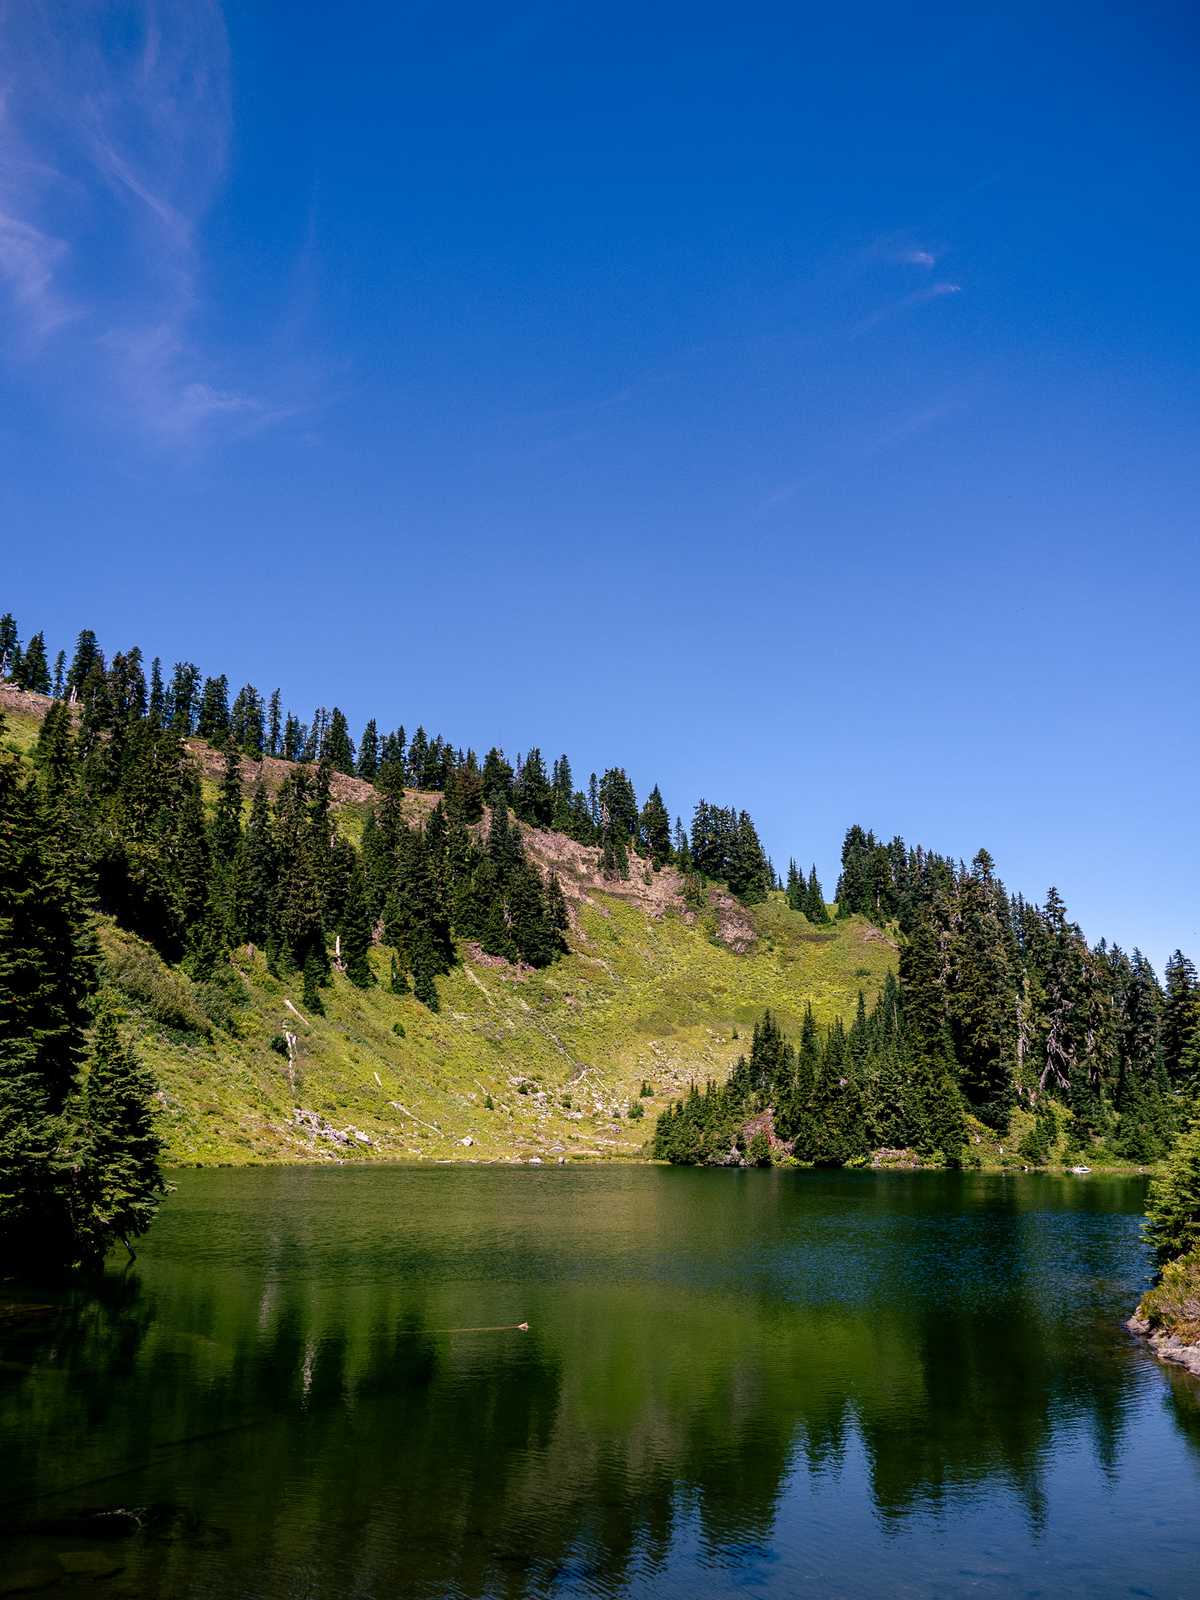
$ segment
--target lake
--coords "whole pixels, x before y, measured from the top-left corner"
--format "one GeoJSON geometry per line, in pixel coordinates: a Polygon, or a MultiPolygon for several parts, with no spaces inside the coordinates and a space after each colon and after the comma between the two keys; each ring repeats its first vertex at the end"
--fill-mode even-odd
{"type": "Polygon", "coordinates": [[[1143,1180],[995,1174],[747,1172],[632,1168],[362,1167],[184,1171],[130,1271],[114,1262],[98,1294],[0,1290],[0,1593],[281,1597],[639,1595],[1169,1597],[1200,1595],[1200,1384],[1163,1368],[1121,1328],[1148,1273],[1139,1235],[1143,1180]]]}

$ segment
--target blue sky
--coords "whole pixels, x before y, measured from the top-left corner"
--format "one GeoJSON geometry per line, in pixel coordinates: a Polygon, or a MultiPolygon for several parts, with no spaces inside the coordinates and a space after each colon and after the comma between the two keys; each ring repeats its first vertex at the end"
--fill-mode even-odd
{"type": "Polygon", "coordinates": [[[750,808],[777,863],[814,858],[830,893],[850,821],[967,857],[986,842],[1009,885],[1037,898],[1054,881],[1085,928],[1162,959],[1179,943],[1200,958],[1196,719],[1200,472],[1197,312],[1200,24],[1187,6],[894,7],[364,4],[340,9],[264,3],[47,4],[0,12],[0,518],[7,555],[0,604],[58,646],[88,624],[110,649],[130,643],[284,693],[303,716],[319,701],[475,744],[569,752],[578,775],[618,762],[686,817],[698,797],[750,808]]]}

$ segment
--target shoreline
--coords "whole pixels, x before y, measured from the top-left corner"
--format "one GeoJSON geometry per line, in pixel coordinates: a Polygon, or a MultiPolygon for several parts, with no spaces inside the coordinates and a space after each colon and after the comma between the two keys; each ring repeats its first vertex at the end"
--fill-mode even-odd
{"type": "Polygon", "coordinates": [[[1190,1342],[1173,1333],[1154,1327],[1149,1318],[1142,1316],[1139,1309],[1124,1324],[1128,1331],[1146,1344],[1157,1359],[1165,1364],[1182,1368],[1195,1377],[1200,1378],[1200,1343],[1190,1342]]]}

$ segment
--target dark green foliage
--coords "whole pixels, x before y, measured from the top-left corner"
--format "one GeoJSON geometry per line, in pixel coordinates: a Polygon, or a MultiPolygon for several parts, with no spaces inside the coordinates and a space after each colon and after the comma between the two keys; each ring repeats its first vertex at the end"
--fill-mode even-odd
{"type": "Polygon", "coordinates": [[[17,624],[12,614],[6,611],[0,618],[0,677],[11,679],[19,666],[21,657],[17,624]]]}
{"type": "Polygon", "coordinates": [[[493,746],[486,754],[481,775],[483,801],[490,806],[502,801],[507,804],[511,803],[513,786],[513,772],[502,751],[493,746]]]}
{"type": "Polygon", "coordinates": [[[323,1016],[325,1008],[320,995],[320,987],[326,977],[326,965],[315,945],[310,945],[303,966],[303,982],[302,999],[305,1007],[310,1013],[323,1016]]]}
{"type": "Polygon", "coordinates": [[[196,725],[196,730],[200,737],[213,742],[219,741],[229,731],[230,717],[228,702],[228,681],[225,675],[210,677],[205,680],[201,697],[196,725]]]}
{"type": "Polygon", "coordinates": [[[166,717],[172,728],[183,738],[192,732],[198,712],[200,675],[198,667],[191,663],[177,662],[174,667],[172,679],[166,698],[166,717]]]}
{"type": "Polygon", "coordinates": [[[657,870],[672,860],[670,819],[659,789],[656,784],[650,792],[640,814],[638,833],[639,848],[657,870]]]}
{"type": "Polygon", "coordinates": [[[982,849],[974,859],[971,872],[960,877],[956,936],[950,954],[948,1016],[963,1089],[977,1114],[1000,1131],[1006,1130],[1015,1093],[1015,1029],[1017,988],[1008,899],[994,878],[992,858],[982,849]]]}
{"type": "Polygon", "coordinates": [[[513,786],[513,809],[520,820],[537,827],[549,827],[553,819],[554,809],[554,795],[540,750],[534,746],[519,766],[513,786]]]}
{"type": "Polygon", "coordinates": [[[598,792],[601,825],[606,837],[611,837],[615,843],[627,847],[636,840],[639,819],[635,790],[623,768],[614,768],[606,771],[599,783],[598,792]]]}
{"type": "MultiPolygon", "coordinates": [[[[238,942],[263,946],[273,975],[305,974],[308,995],[328,981],[331,939],[357,982],[369,981],[368,945],[381,918],[399,982],[436,1004],[436,979],[456,961],[455,941],[471,940],[505,959],[542,967],[565,950],[570,918],[557,876],[544,880],[525,854],[520,824],[554,829],[599,849],[601,870],[616,880],[628,875],[633,848],[656,868],[674,862],[688,908],[706,914],[714,880],[751,904],[769,894],[777,879],[747,812],[699,803],[690,837],[652,789],[640,811],[629,775],[615,766],[577,792],[566,755],[547,767],[536,746],[513,769],[496,746],[481,765],[437,735],[365,727],[356,770],[377,787],[357,851],[347,841],[331,806],[332,773],[354,770],[354,750],[342,712],[318,707],[307,728],[246,684],[229,709],[227,679],[178,662],[168,685],[156,660],[147,681],[136,646],[106,658],[86,629],[62,678],[68,703],[49,706],[33,754],[45,825],[62,875],[98,909],[218,990],[232,970],[226,956],[238,942]],[[260,786],[244,828],[241,759],[279,751],[289,762],[319,761],[316,773],[292,766],[273,806],[260,786]],[[197,768],[183,742],[196,726],[226,757],[212,818],[207,821],[197,768]],[[404,817],[405,785],[442,797],[422,829],[404,817]],[[491,806],[486,840],[477,825],[491,806]]],[[[901,978],[847,1029],[821,1035],[806,1016],[791,1075],[777,1084],[776,1124],[810,1160],[856,1160],[865,1149],[901,1145],[954,1160],[962,1145],[965,1109],[1003,1132],[1014,1106],[1063,1105],[1073,1149],[1095,1142],[1140,1163],[1158,1159],[1200,1089],[1200,989],[1192,965],[1177,951],[1168,965],[1165,995],[1145,958],[1103,944],[1091,949],[1053,889],[1041,908],[1007,896],[985,851],[970,866],[852,826],[844,841],[837,910],[885,925],[900,951],[901,978]]],[[[44,690],[49,676],[41,634],[22,652],[13,617],[0,618],[0,670],[44,690]]],[[[725,1089],[697,1097],[714,1115],[700,1125],[690,1111],[680,1126],[698,1128],[703,1159],[726,1159],[738,1135],[725,1089]]],[[[788,904],[818,925],[829,917],[819,880],[790,862],[785,880],[788,904]]],[[[761,1100],[765,1042],[760,1038],[750,1095],[761,1100]]]]}
{"type": "Polygon", "coordinates": [[[239,692],[230,711],[230,735],[235,746],[256,759],[264,754],[266,739],[263,701],[253,685],[246,684],[239,692]]]}
{"type": "Polygon", "coordinates": [[[369,988],[375,981],[368,958],[371,942],[371,923],[367,908],[364,883],[361,869],[356,860],[350,874],[348,886],[341,910],[340,940],[341,954],[347,977],[358,988],[369,988]]]}
{"type": "Polygon", "coordinates": [[[875,1148],[907,1147],[950,1166],[960,1161],[965,1134],[961,1099],[944,1056],[924,1057],[906,1026],[899,985],[890,977],[873,1009],[861,1000],[850,1032],[837,1021],[822,1036],[808,1008],[797,1049],[786,1040],[770,1012],[755,1025],[749,1058],[740,1058],[725,1085],[710,1084],[702,1096],[694,1091],[663,1114],[656,1130],[654,1149],[659,1158],[687,1164],[729,1164],[747,1122],[769,1110],[777,1138],[785,1141],[797,1159],[819,1165],[839,1166],[861,1161],[875,1148]]]}
{"type": "Polygon", "coordinates": [[[1169,1155],[1165,1169],[1152,1183],[1148,1203],[1145,1236],[1154,1251],[1160,1268],[1186,1253],[1200,1249],[1200,1118],[1196,1118],[1179,1137],[1169,1155]]]}
{"type": "Polygon", "coordinates": [[[266,753],[276,758],[280,753],[282,732],[281,711],[281,691],[277,688],[272,691],[268,705],[266,735],[266,753]]]}
{"type": "Polygon", "coordinates": [[[345,715],[339,708],[333,707],[321,749],[321,756],[337,771],[349,775],[354,773],[355,752],[345,715]]]}
{"type": "Polygon", "coordinates": [[[237,873],[238,897],[238,936],[253,944],[270,943],[273,930],[272,910],[276,889],[277,863],[270,807],[265,786],[260,779],[254,790],[248,822],[242,839],[237,873]]]}
{"type": "Polygon", "coordinates": [[[357,764],[357,775],[366,781],[373,782],[377,774],[379,765],[379,737],[375,720],[371,718],[365,726],[360,743],[357,764]]]}
{"type": "Polygon", "coordinates": [[[1167,962],[1165,992],[1161,1021],[1161,1034],[1164,1065],[1171,1084],[1193,1097],[1200,1095],[1200,988],[1195,965],[1177,949],[1167,962]]]}
{"type": "Polygon", "coordinates": [[[695,808],[688,857],[689,866],[707,878],[724,881],[734,895],[749,904],[761,901],[774,885],[774,875],[760,842],[752,820],[747,812],[713,806],[702,799],[695,808]]]}
{"type": "Polygon", "coordinates": [[[72,1260],[77,1253],[60,1148],[63,1117],[76,1083],[83,1051],[88,996],[95,984],[95,957],[91,936],[69,871],[54,848],[48,822],[35,786],[21,778],[16,761],[0,754],[0,1263],[9,1268],[29,1259],[51,1265],[72,1260]]]}
{"type": "Polygon", "coordinates": [[[51,675],[43,633],[37,632],[30,640],[12,677],[18,686],[32,692],[49,695],[51,687],[51,675]]]}
{"type": "Polygon", "coordinates": [[[148,1229],[165,1188],[160,1167],[162,1143],[155,1129],[151,1108],[155,1081],[120,1035],[115,1010],[106,1002],[100,1009],[93,1034],[89,1065],[76,1122],[70,1138],[70,1159],[73,1170],[72,1209],[79,1252],[82,1259],[97,1262],[115,1239],[132,1252],[131,1241],[148,1229]]]}
{"type": "Polygon", "coordinates": [[[817,876],[815,864],[812,864],[804,892],[804,902],[801,908],[810,921],[819,925],[828,923],[830,919],[828,910],[824,897],[824,893],[817,876]]]}
{"type": "Polygon", "coordinates": [[[1017,1152],[1033,1166],[1043,1166],[1051,1159],[1055,1151],[1059,1134],[1058,1120],[1050,1102],[1042,1097],[1036,1106],[1034,1128],[1021,1140],[1017,1152]]]}
{"type": "MultiPolygon", "coordinates": [[[[66,684],[68,695],[77,697],[95,665],[99,665],[103,670],[103,658],[99,650],[95,633],[89,629],[84,629],[79,633],[72,661],[67,675],[66,684]]],[[[3,647],[0,643],[0,653],[3,647]]]]}

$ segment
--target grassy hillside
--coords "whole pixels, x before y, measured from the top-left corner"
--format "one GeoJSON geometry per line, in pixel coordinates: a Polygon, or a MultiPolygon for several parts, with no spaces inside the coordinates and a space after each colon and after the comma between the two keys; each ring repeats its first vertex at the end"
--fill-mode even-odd
{"type": "MultiPolygon", "coordinates": [[[[808,1000],[821,1022],[852,1015],[860,988],[870,1001],[896,956],[891,941],[859,918],[817,929],[776,895],[749,911],[716,889],[700,904],[688,904],[673,870],[654,873],[634,857],[628,881],[610,885],[599,875],[599,852],[554,834],[523,828],[526,850],[545,869],[556,866],[572,913],[571,953],[544,972],[516,968],[467,946],[460,967],[438,982],[442,1010],[437,1014],[386,987],[386,953],[373,953],[379,984],[362,992],[337,973],[323,995],[325,1016],[304,1015],[300,981],[272,979],[261,953],[241,948],[219,983],[195,984],[139,940],[107,923],[100,929],[108,980],[118,990],[161,1088],[163,1130],[175,1160],[204,1162],[327,1158],[590,1159],[639,1154],[664,1103],[695,1078],[724,1075],[764,1006],[777,1010],[787,1031],[796,1032],[808,1000]]],[[[8,747],[27,753],[48,701],[9,690],[4,695],[8,747]]],[[[357,839],[372,790],[358,780],[338,778],[334,790],[339,826],[357,839]]],[[[218,753],[192,740],[208,788],[220,765],[218,753]]],[[[409,793],[405,804],[414,818],[434,804],[435,795],[409,793]]],[[[261,765],[269,786],[277,788],[287,765],[270,760],[261,765]]],[[[245,760],[247,786],[261,769],[245,760]]]]}

